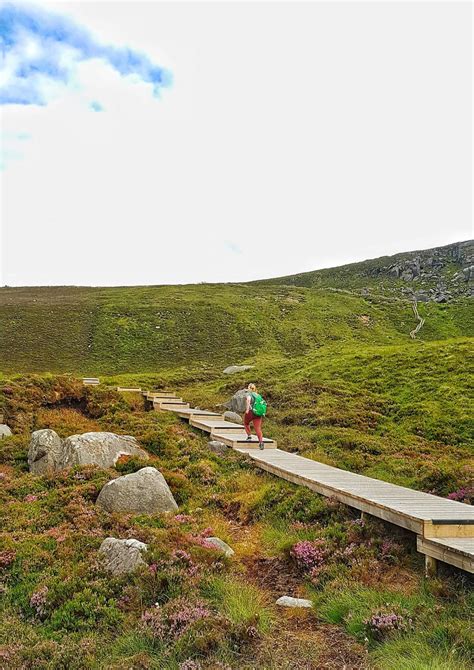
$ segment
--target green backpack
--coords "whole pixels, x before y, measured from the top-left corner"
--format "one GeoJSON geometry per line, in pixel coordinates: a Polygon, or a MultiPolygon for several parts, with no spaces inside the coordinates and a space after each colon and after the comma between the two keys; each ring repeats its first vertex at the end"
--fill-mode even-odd
{"type": "Polygon", "coordinates": [[[267,409],[267,404],[265,400],[264,400],[262,396],[256,393],[252,393],[252,398],[253,396],[254,402],[252,408],[252,412],[255,416],[260,417],[265,416],[267,409]]]}

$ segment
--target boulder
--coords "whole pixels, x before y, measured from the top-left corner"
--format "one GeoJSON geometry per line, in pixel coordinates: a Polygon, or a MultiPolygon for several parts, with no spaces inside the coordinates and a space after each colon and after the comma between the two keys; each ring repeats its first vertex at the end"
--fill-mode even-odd
{"type": "Polygon", "coordinates": [[[219,441],[215,440],[212,440],[208,442],[208,446],[211,451],[219,455],[224,455],[228,449],[228,447],[223,443],[219,441]]]}
{"type": "Polygon", "coordinates": [[[12,435],[12,432],[9,426],[5,424],[0,424],[0,439],[12,435]]]}
{"type": "Polygon", "coordinates": [[[276,601],[276,605],[288,607],[305,608],[312,608],[312,603],[310,600],[286,596],[282,596],[276,601]]]}
{"type": "Polygon", "coordinates": [[[163,475],[155,467],[145,467],[136,472],[122,476],[107,483],[102,489],[97,499],[97,504],[109,512],[126,512],[150,514],[168,512],[176,512],[178,507],[163,475]]]}
{"type": "Polygon", "coordinates": [[[235,412],[228,410],[224,413],[224,419],[229,421],[243,425],[243,421],[241,415],[235,412]]]}
{"type": "Polygon", "coordinates": [[[30,472],[37,474],[54,471],[62,468],[62,441],[55,431],[48,429],[33,431],[31,438],[28,454],[28,461],[30,472]]]}
{"type": "Polygon", "coordinates": [[[142,552],[147,551],[147,545],[135,539],[118,539],[110,537],[104,540],[99,549],[99,553],[103,562],[105,569],[112,574],[117,576],[130,573],[141,567],[146,566],[146,564],[142,557],[142,552]]]}
{"type": "Polygon", "coordinates": [[[59,470],[76,465],[85,465],[92,464],[105,468],[114,466],[121,455],[138,456],[148,460],[148,455],[131,436],[122,436],[106,432],[92,432],[81,435],[74,435],[63,440],[53,431],[48,428],[33,432],[31,439],[28,456],[30,471],[36,473],[59,470]]]}
{"type": "Polygon", "coordinates": [[[114,467],[120,456],[124,455],[131,456],[137,456],[144,459],[148,459],[148,455],[144,450],[140,448],[134,437],[126,435],[118,435],[108,432],[90,432],[80,435],[73,435],[69,437],[64,441],[63,450],[63,467],[74,465],[84,465],[93,464],[103,468],[114,467]]]}
{"type": "Polygon", "coordinates": [[[218,537],[206,537],[206,543],[210,544],[216,548],[224,553],[226,557],[230,557],[235,553],[233,549],[226,543],[218,537]]]}
{"type": "Polygon", "coordinates": [[[255,366],[249,365],[231,365],[233,366],[228,366],[223,372],[223,374],[235,374],[237,373],[246,371],[253,368],[255,366]]]}
{"type": "Polygon", "coordinates": [[[228,402],[224,403],[224,407],[233,412],[242,414],[241,413],[245,412],[246,408],[247,396],[249,395],[249,391],[246,388],[241,390],[237,391],[234,395],[228,402]]]}

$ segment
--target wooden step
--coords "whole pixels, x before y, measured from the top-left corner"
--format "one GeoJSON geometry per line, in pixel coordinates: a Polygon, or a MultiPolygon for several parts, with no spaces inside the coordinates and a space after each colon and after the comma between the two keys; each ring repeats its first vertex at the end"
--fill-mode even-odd
{"type": "Polygon", "coordinates": [[[159,405],[165,403],[184,402],[182,398],[175,396],[170,396],[172,395],[168,396],[163,396],[158,398],[154,398],[150,399],[153,403],[155,405],[159,405]]]}
{"type": "Polygon", "coordinates": [[[120,392],[137,392],[141,393],[143,389],[139,388],[135,388],[121,387],[117,387],[117,391],[120,392]]]}
{"type": "Polygon", "coordinates": [[[181,418],[190,420],[193,418],[207,418],[213,420],[218,420],[223,419],[223,415],[213,412],[207,410],[203,410],[189,407],[185,409],[176,409],[172,410],[181,418]]]}
{"type": "Polygon", "coordinates": [[[418,551],[432,558],[455,566],[470,573],[474,573],[474,538],[459,538],[455,537],[447,538],[424,538],[418,535],[417,540],[417,547],[418,551]]]}
{"type": "Polygon", "coordinates": [[[242,425],[221,419],[211,418],[195,417],[190,420],[190,425],[196,428],[212,434],[216,432],[223,432],[242,433],[243,429],[242,425]]]}
{"type": "Polygon", "coordinates": [[[82,380],[84,385],[98,385],[100,382],[98,378],[83,378],[82,380]]]}
{"type": "MultiPolygon", "coordinates": [[[[259,450],[259,442],[255,435],[253,437],[251,442],[247,440],[247,434],[242,430],[236,434],[230,431],[218,431],[212,434],[212,438],[222,442],[228,446],[237,449],[243,453],[248,450],[250,451],[259,450]]],[[[264,443],[265,449],[277,449],[277,443],[269,438],[264,438],[264,443]]]]}
{"type": "Polygon", "coordinates": [[[176,397],[175,393],[172,391],[163,391],[159,392],[149,391],[145,391],[144,394],[145,395],[151,399],[151,398],[155,398],[166,397],[164,398],[172,397],[176,397]]]}
{"type": "Polygon", "coordinates": [[[154,404],[154,411],[172,411],[178,408],[182,409],[189,408],[189,403],[179,402],[169,402],[165,403],[162,403],[158,405],[154,404]]]}

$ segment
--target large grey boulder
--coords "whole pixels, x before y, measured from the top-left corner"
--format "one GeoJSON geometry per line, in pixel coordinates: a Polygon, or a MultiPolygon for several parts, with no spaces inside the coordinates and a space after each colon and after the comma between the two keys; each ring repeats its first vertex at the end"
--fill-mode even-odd
{"type": "Polygon", "coordinates": [[[241,414],[245,412],[246,408],[247,396],[249,395],[249,391],[247,389],[243,389],[236,392],[232,398],[224,404],[224,408],[225,407],[233,412],[241,414]]]}
{"type": "Polygon", "coordinates": [[[207,537],[205,541],[209,544],[216,548],[224,553],[226,557],[230,557],[235,553],[233,549],[226,543],[218,537],[207,537]]]}
{"type": "Polygon", "coordinates": [[[31,438],[28,454],[28,462],[31,473],[40,474],[57,470],[62,468],[62,441],[55,431],[48,429],[33,431],[31,438]]]}
{"type": "Polygon", "coordinates": [[[241,415],[235,412],[228,410],[224,413],[224,419],[235,423],[242,424],[243,424],[243,421],[241,415]]]}
{"type": "Polygon", "coordinates": [[[155,467],[145,467],[134,473],[122,476],[107,483],[102,489],[97,499],[97,504],[109,512],[130,512],[154,514],[152,513],[173,512],[178,511],[178,506],[162,474],[155,467]]]}
{"type": "Polygon", "coordinates": [[[121,455],[137,456],[144,459],[148,459],[148,455],[131,436],[122,436],[107,432],[91,432],[80,435],[74,435],[63,440],[51,429],[42,429],[32,433],[28,456],[28,460],[31,472],[40,473],[59,470],[76,465],[87,465],[91,464],[105,468],[114,466],[121,455]]]}
{"type": "Polygon", "coordinates": [[[111,537],[104,540],[98,550],[104,566],[107,571],[116,576],[130,573],[141,567],[146,566],[146,564],[142,557],[142,552],[147,551],[147,545],[135,539],[118,539],[111,537]]]}
{"type": "Polygon", "coordinates": [[[81,435],[73,435],[65,439],[63,446],[63,467],[75,465],[84,465],[93,464],[104,468],[113,467],[121,456],[136,456],[144,459],[148,459],[148,455],[144,450],[140,448],[134,437],[126,435],[118,435],[108,432],[89,432],[81,435]]]}
{"type": "Polygon", "coordinates": [[[0,439],[12,435],[12,432],[9,426],[5,424],[0,424],[0,439]]]}
{"type": "Polygon", "coordinates": [[[253,368],[255,366],[251,365],[231,365],[233,366],[228,366],[223,372],[223,374],[234,374],[248,370],[253,368]]]}

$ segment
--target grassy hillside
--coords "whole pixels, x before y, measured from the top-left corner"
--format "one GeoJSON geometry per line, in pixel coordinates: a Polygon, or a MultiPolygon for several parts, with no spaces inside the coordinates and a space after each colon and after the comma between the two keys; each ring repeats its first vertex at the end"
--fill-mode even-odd
{"type": "MultiPolygon", "coordinates": [[[[240,360],[254,361],[262,357],[286,358],[306,355],[317,349],[325,352],[339,344],[346,346],[400,344],[411,346],[408,333],[416,324],[408,300],[358,296],[326,290],[256,285],[199,285],[179,287],[88,288],[64,288],[0,289],[1,362],[0,372],[71,372],[88,375],[146,372],[199,363],[217,369],[240,360]]],[[[419,339],[426,341],[471,335],[474,331],[474,317],[468,299],[447,305],[429,304],[419,306],[427,321],[419,339]]]]}

